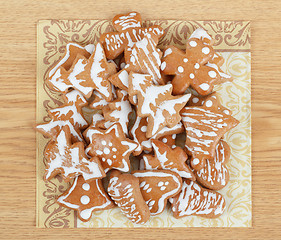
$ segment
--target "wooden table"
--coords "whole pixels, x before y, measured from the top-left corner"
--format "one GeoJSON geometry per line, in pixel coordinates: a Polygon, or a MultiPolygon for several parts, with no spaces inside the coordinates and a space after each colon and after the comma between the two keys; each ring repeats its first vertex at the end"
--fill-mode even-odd
{"type": "Polygon", "coordinates": [[[153,1],[145,0],[139,1],[129,0],[122,2],[98,0],[94,1],[46,1],[11,0],[1,1],[0,8],[1,13],[0,26],[0,159],[0,239],[54,239],[59,237],[63,239],[120,239],[124,238],[133,239],[238,239],[281,239],[281,193],[280,189],[281,171],[281,110],[280,97],[281,83],[281,1],[247,1],[243,0],[227,1],[211,1],[193,0],[153,1]],[[40,19],[99,19],[112,18],[116,13],[129,11],[136,10],[142,13],[143,18],[164,19],[213,20],[252,20],[252,120],[253,152],[252,156],[253,184],[252,188],[253,204],[253,228],[201,229],[197,228],[189,229],[106,229],[35,229],[35,133],[33,129],[35,122],[36,52],[36,22],[40,19]]]}

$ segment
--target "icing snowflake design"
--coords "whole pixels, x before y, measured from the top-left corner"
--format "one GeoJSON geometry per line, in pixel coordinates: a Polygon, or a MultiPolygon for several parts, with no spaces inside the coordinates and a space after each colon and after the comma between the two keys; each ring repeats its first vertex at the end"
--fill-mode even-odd
{"type": "Polygon", "coordinates": [[[129,157],[132,152],[136,149],[137,145],[136,143],[126,137],[124,133],[120,124],[119,123],[115,123],[106,130],[101,129],[97,128],[88,128],[85,133],[90,142],[86,150],[87,153],[92,156],[97,156],[100,160],[105,172],[107,172],[111,169],[117,169],[124,172],[128,172],[130,169],[130,164],[129,157]]]}
{"type": "Polygon", "coordinates": [[[93,179],[101,178],[105,177],[105,173],[101,167],[100,162],[97,158],[93,158],[89,159],[86,155],[84,149],[84,144],[81,142],[77,142],[71,145],[70,135],[70,131],[68,126],[64,126],[55,141],[50,141],[46,147],[44,154],[47,160],[45,178],[46,180],[50,180],[58,174],[61,174],[65,181],[69,181],[73,178],[77,176],[82,175],[86,181],[93,179]]]}

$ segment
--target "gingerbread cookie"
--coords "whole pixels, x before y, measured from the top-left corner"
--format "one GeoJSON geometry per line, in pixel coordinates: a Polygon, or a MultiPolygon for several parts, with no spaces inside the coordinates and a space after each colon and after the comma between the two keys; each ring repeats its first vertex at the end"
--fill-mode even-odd
{"type": "Polygon", "coordinates": [[[131,12],[126,14],[120,14],[114,17],[112,22],[114,27],[118,32],[105,33],[101,35],[100,40],[103,45],[108,59],[114,59],[126,50],[131,49],[135,43],[141,40],[144,36],[144,35],[148,33],[153,35],[156,39],[154,40],[157,41],[162,37],[164,33],[163,29],[160,27],[155,25],[147,28],[141,28],[141,17],[139,13],[135,12],[131,12]]]}
{"type": "Polygon", "coordinates": [[[160,170],[164,169],[173,171],[180,175],[181,177],[190,179],[195,180],[195,179],[194,175],[192,171],[186,163],[188,157],[184,151],[184,150],[179,147],[177,147],[173,149],[161,141],[152,139],[154,140],[151,140],[154,151],[154,156],[151,154],[147,154],[143,155],[144,165],[144,169],[149,170],[157,169],[160,170]]]}
{"type": "Polygon", "coordinates": [[[58,203],[63,206],[72,209],[77,210],[79,219],[82,221],[89,221],[94,211],[111,209],[115,206],[114,204],[104,189],[101,179],[92,180],[86,182],[82,176],[79,176],[74,179],[72,186],[57,199],[58,203]]]}
{"type": "Polygon", "coordinates": [[[181,119],[179,112],[184,106],[190,98],[190,94],[186,94],[182,96],[171,96],[172,88],[172,84],[162,85],[154,85],[152,78],[150,75],[139,74],[131,72],[129,76],[129,94],[133,96],[133,95],[137,95],[138,101],[138,105],[137,112],[138,116],[143,117],[148,117],[148,122],[146,136],[150,138],[162,129],[167,126],[171,128],[175,126],[181,119]]]}
{"type": "MultiPolygon", "coordinates": [[[[148,152],[152,151],[152,147],[151,140],[154,139],[159,139],[165,136],[169,135],[174,136],[174,134],[177,134],[183,132],[184,130],[183,126],[181,122],[177,123],[174,127],[170,128],[169,127],[165,127],[156,134],[150,138],[146,138],[147,126],[147,120],[148,119],[137,116],[135,120],[134,124],[130,130],[130,135],[133,140],[139,145],[133,153],[136,156],[141,154],[143,150],[148,152]]],[[[170,140],[173,141],[174,139],[170,140]]]]}
{"type": "Polygon", "coordinates": [[[132,173],[135,177],[139,178],[140,186],[141,193],[145,201],[149,208],[151,215],[157,215],[163,212],[166,206],[168,199],[176,195],[180,192],[182,184],[182,180],[180,176],[176,173],[168,170],[139,170],[132,173]]]}
{"type": "Polygon", "coordinates": [[[218,110],[217,106],[214,106],[212,101],[210,100],[204,102],[203,106],[186,107],[182,109],[181,113],[182,119],[186,132],[186,140],[185,147],[188,152],[193,158],[193,167],[197,170],[201,169],[204,164],[205,159],[213,159],[215,156],[215,150],[216,146],[223,135],[228,131],[236,126],[240,122],[233,117],[224,113],[224,111],[218,110]],[[197,169],[196,164],[198,167],[197,169]]]}
{"type": "Polygon", "coordinates": [[[103,111],[104,119],[107,121],[120,123],[121,126],[123,131],[127,136],[128,134],[128,126],[130,115],[131,115],[133,111],[130,103],[128,99],[128,94],[126,91],[122,90],[117,90],[117,99],[116,99],[108,104],[108,108],[104,108],[103,111]]]}
{"type": "Polygon", "coordinates": [[[56,175],[60,174],[66,182],[70,181],[73,178],[82,175],[86,181],[94,179],[101,178],[105,177],[105,172],[101,166],[100,161],[96,157],[89,159],[86,155],[84,149],[84,144],[81,142],[77,142],[71,145],[71,136],[69,127],[66,124],[58,135],[55,141],[50,141],[46,147],[44,153],[46,160],[46,172],[44,176],[45,180],[49,180],[56,176],[56,175]]]}
{"type": "Polygon", "coordinates": [[[130,174],[123,174],[116,170],[111,172],[110,179],[108,187],[108,194],[121,210],[124,215],[134,223],[143,224],[149,220],[150,216],[149,209],[140,191],[139,182],[138,178],[130,174]]]}
{"type": "Polygon", "coordinates": [[[38,124],[35,129],[45,136],[50,138],[55,139],[59,132],[62,130],[63,126],[68,126],[70,130],[71,136],[72,141],[75,142],[79,141],[83,141],[83,136],[82,138],[81,130],[85,129],[88,125],[88,123],[84,117],[82,112],[82,108],[88,104],[85,98],[78,91],[74,90],[62,96],[65,103],[60,107],[49,110],[48,113],[51,119],[48,123],[38,124]]]}
{"type": "Polygon", "coordinates": [[[90,44],[84,47],[76,43],[69,42],[71,43],[67,43],[65,48],[65,52],[64,54],[56,64],[50,69],[48,74],[48,78],[51,78],[58,68],[61,67],[65,69],[65,70],[69,70],[73,63],[77,55],[80,55],[86,57],[84,58],[89,58],[92,53],[94,50],[95,46],[92,44],[90,44]]]}
{"type": "Polygon", "coordinates": [[[213,59],[215,52],[211,45],[207,44],[204,40],[209,38],[196,38],[191,36],[186,45],[186,51],[184,52],[177,48],[173,46],[169,46],[165,48],[163,56],[161,65],[161,69],[164,74],[171,75],[175,76],[172,81],[173,87],[173,94],[183,94],[189,86],[192,86],[198,93],[202,95],[206,95],[212,92],[214,85],[219,83],[221,79],[218,67],[213,61],[213,63],[209,62],[213,59]]]}
{"type": "Polygon", "coordinates": [[[81,92],[86,98],[90,98],[94,89],[102,95],[105,100],[110,101],[112,100],[112,88],[110,83],[107,78],[117,72],[115,63],[109,63],[107,60],[101,43],[97,43],[94,51],[88,59],[83,56],[78,55],[69,70],[65,70],[63,67],[59,67],[54,74],[52,78],[46,80],[46,82],[51,89],[57,91],[64,92],[68,91],[69,88],[73,88],[81,92]]]}
{"type": "Polygon", "coordinates": [[[205,96],[192,95],[187,105],[190,106],[203,106],[205,102],[208,102],[208,104],[206,105],[210,106],[210,105],[218,110],[223,112],[227,115],[232,115],[232,111],[229,109],[225,107],[220,103],[219,98],[216,93],[217,92],[214,92],[209,95],[205,96]]]}
{"type": "Polygon", "coordinates": [[[196,180],[203,186],[213,190],[219,190],[226,186],[229,180],[229,171],[226,165],[225,165],[229,159],[230,155],[230,148],[226,142],[222,140],[220,140],[216,147],[216,154],[213,160],[207,159],[206,162],[205,166],[201,169],[197,171],[195,169],[194,173],[196,177],[196,180]]]}
{"type": "Polygon", "coordinates": [[[221,194],[201,187],[199,184],[188,179],[183,182],[181,191],[178,195],[170,200],[172,206],[173,216],[176,218],[180,218],[186,216],[195,215],[210,218],[214,218],[218,217],[224,213],[225,207],[225,200],[221,194]]]}
{"type": "Polygon", "coordinates": [[[110,169],[117,169],[124,172],[128,172],[130,169],[130,164],[129,157],[131,153],[135,150],[138,145],[133,141],[127,138],[126,138],[125,134],[122,130],[121,124],[115,122],[112,126],[105,130],[98,128],[89,128],[84,132],[85,136],[91,141],[86,150],[86,152],[91,156],[97,156],[101,161],[102,166],[107,173],[110,169]]]}

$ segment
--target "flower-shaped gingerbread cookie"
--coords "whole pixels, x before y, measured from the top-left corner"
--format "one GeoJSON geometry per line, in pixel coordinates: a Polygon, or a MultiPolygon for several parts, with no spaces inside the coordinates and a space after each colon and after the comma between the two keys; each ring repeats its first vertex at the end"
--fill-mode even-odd
{"type": "Polygon", "coordinates": [[[123,174],[116,170],[113,170],[110,175],[110,179],[108,187],[108,194],[121,210],[121,212],[125,215],[134,223],[142,224],[148,221],[150,216],[149,208],[148,207],[140,191],[139,180],[138,178],[130,174],[123,174]]]}
{"type": "Polygon", "coordinates": [[[38,124],[35,129],[44,135],[44,136],[49,137],[55,139],[58,134],[61,130],[63,126],[67,125],[70,129],[71,137],[73,142],[83,141],[83,136],[82,138],[81,130],[85,129],[88,125],[88,123],[85,119],[82,112],[82,108],[88,104],[86,100],[80,92],[74,90],[62,96],[65,103],[60,107],[49,110],[48,113],[51,119],[48,123],[38,124]]]}
{"type": "Polygon", "coordinates": [[[105,177],[105,172],[101,166],[100,161],[96,157],[89,159],[86,155],[84,149],[84,144],[81,142],[77,142],[72,145],[71,140],[70,129],[66,124],[58,135],[55,141],[50,141],[47,145],[45,149],[44,154],[46,158],[46,167],[45,180],[49,180],[56,176],[60,173],[64,180],[68,182],[73,178],[82,175],[86,181],[105,177]]]}
{"type": "Polygon", "coordinates": [[[163,56],[161,65],[161,69],[164,74],[171,75],[175,75],[172,81],[173,87],[173,94],[183,94],[190,85],[200,94],[205,95],[209,94],[212,90],[214,85],[220,82],[221,78],[218,67],[214,62],[210,63],[214,56],[215,52],[211,45],[207,43],[204,39],[194,37],[194,35],[187,41],[186,48],[185,52],[173,46],[169,46],[165,48],[163,56]]]}
{"type": "Polygon", "coordinates": [[[56,91],[64,92],[68,91],[69,88],[73,88],[81,92],[86,98],[90,98],[94,90],[98,91],[107,101],[112,101],[112,90],[110,82],[106,79],[110,76],[116,73],[116,64],[107,61],[102,45],[98,43],[95,48],[94,52],[92,54],[88,59],[78,54],[70,69],[68,70],[60,66],[55,72],[52,77],[46,80],[46,82],[50,88],[56,91]]]}
{"type": "Polygon", "coordinates": [[[203,188],[198,184],[188,179],[183,182],[181,192],[175,197],[170,199],[171,205],[172,203],[172,208],[173,214],[175,218],[180,218],[186,216],[195,215],[210,218],[214,218],[218,217],[224,213],[225,207],[225,201],[222,195],[219,193],[203,188]]]}
{"type": "Polygon", "coordinates": [[[173,171],[180,175],[181,177],[190,179],[195,180],[195,179],[194,175],[192,171],[186,163],[188,157],[184,151],[184,150],[179,147],[177,147],[173,149],[161,141],[152,139],[152,142],[151,140],[154,151],[154,156],[150,154],[147,154],[143,155],[144,165],[144,169],[149,170],[157,169],[160,170],[165,169],[173,171]]]}
{"type": "Polygon", "coordinates": [[[180,176],[176,173],[172,171],[168,170],[140,170],[132,173],[134,176],[138,177],[140,181],[140,185],[141,193],[145,201],[149,208],[151,215],[157,215],[163,212],[166,206],[168,199],[176,195],[180,192],[182,184],[182,180],[180,176]]]}
{"type": "Polygon", "coordinates": [[[101,210],[105,210],[113,208],[115,206],[114,204],[104,189],[102,184],[102,180],[98,179],[89,181],[86,182],[82,176],[80,176],[75,178],[73,183],[69,189],[61,195],[59,197],[57,200],[58,203],[63,206],[72,209],[77,210],[79,219],[83,221],[89,221],[91,217],[93,212],[101,210]]]}
{"type": "Polygon", "coordinates": [[[172,96],[172,84],[160,85],[154,85],[151,75],[133,73],[131,72],[129,76],[129,95],[132,96],[136,95],[138,100],[137,112],[138,116],[143,117],[147,117],[148,122],[146,136],[150,138],[162,129],[167,126],[171,128],[180,122],[181,118],[179,112],[185,105],[190,98],[190,94],[186,94],[181,96],[172,96]]]}
{"type": "Polygon", "coordinates": [[[117,169],[124,172],[128,172],[130,169],[130,164],[129,157],[131,153],[135,150],[138,145],[133,141],[127,138],[126,138],[125,134],[122,130],[120,123],[115,123],[110,127],[106,130],[98,128],[89,128],[84,132],[85,136],[91,141],[86,150],[86,152],[91,156],[97,156],[100,160],[105,172],[107,172],[111,169],[117,169]]]}

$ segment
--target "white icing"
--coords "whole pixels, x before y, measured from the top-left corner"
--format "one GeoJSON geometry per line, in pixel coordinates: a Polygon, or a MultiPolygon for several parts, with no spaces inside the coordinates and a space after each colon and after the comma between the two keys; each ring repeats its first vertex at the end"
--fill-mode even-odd
{"type": "Polygon", "coordinates": [[[215,71],[209,71],[208,74],[211,78],[215,78],[217,75],[215,71]]]}
{"type": "Polygon", "coordinates": [[[163,138],[162,141],[165,143],[167,143],[167,138],[163,138]]]}
{"type": "Polygon", "coordinates": [[[200,66],[197,62],[194,67],[195,69],[199,69],[200,66]]]}
{"type": "Polygon", "coordinates": [[[83,190],[88,191],[90,189],[90,185],[88,183],[84,183],[82,186],[83,190]]]}
{"type": "Polygon", "coordinates": [[[191,47],[196,47],[197,46],[197,42],[193,41],[190,41],[189,44],[191,47]]]}
{"type": "Polygon", "coordinates": [[[209,47],[206,47],[202,48],[202,53],[204,53],[206,55],[210,53],[210,48],[209,47]]]}
{"type": "Polygon", "coordinates": [[[201,39],[203,40],[205,38],[210,40],[211,41],[212,39],[208,33],[203,29],[201,28],[199,28],[195,30],[191,35],[189,39],[194,38],[201,39]]]}
{"type": "Polygon", "coordinates": [[[163,58],[164,58],[170,54],[172,53],[172,49],[170,48],[168,48],[164,53],[163,58]]]}
{"type": "Polygon", "coordinates": [[[156,215],[163,211],[165,207],[165,200],[169,198],[175,194],[177,192],[178,192],[181,186],[181,184],[178,179],[175,175],[162,172],[159,172],[148,171],[144,172],[135,172],[133,175],[140,178],[157,178],[161,177],[166,178],[168,177],[173,179],[171,180],[174,181],[177,185],[177,187],[172,189],[172,190],[162,194],[158,200],[158,208],[156,212],[155,213],[151,213],[151,215],[156,215]]]}
{"type": "Polygon", "coordinates": [[[198,86],[204,91],[206,91],[210,88],[209,84],[205,83],[203,83],[198,86]]]}
{"type": "Polygon", "coordinates": [[[189,61],[187,60],[189,59],[185,58],[183,60],[185,63],[189,61]]]}
{"type": "Polygon", "coordinates": [[[192,73],[188,76],[192,79],[194,79],[195,75],[192,73]]]}
{"type": "Polygon", "coordinates": [[[194,103],[198,103],[199,102],[199,98],[195,97],[192,99],[193,104],[194,103]]]}
{"type": "Polygon", "coordinates": [[[206,107],[211,107],[213,104],[214,103],[210,100],[209,100],[205,103],[206,107]]]}
{"type": "Polygon", "coordinates": [[[178,68],[178,72],[181,73],[183,73],[184,69],[182,66],[179,66],[178,68]]]}
{"type": "Polygon", "coordinates": [[[162,71],[166,68],[166,62],[165,61],[161,63],[161,67],[160,67],[162,71]]]}
{"type": "Polygon", "coordinates": [[[90,202],[90,198],[86,195],[84,195],[80,198],[80,202],[84,205],[88,204],[90,202]]]}

